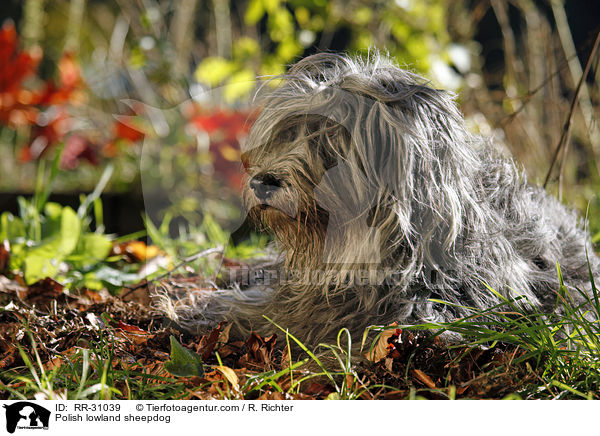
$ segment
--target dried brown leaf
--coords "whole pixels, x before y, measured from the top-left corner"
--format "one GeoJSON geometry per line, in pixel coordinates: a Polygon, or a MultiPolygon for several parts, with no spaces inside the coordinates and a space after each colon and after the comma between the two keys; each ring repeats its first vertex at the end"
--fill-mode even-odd
{"type": "Polygon", "coordinates": [[[275,348],[277,337],[275,334],[263,339],[261,336],[254,332],[252,332],[246,343],[246,354],[241,357],[239,361],[239,365],[246,365],[250,367],[262,368],[273,365],[273,357],[272,355],[275,348]]]}
{"type": "Polygon", "coordinates": [[[386,357],[390,351],[394,348],[391,344],[398,339],[402,331],[401,329],[397,329],[391,328],[397,326],[397,323],[391,323],[381,334],[374,347],[370,350],[364,355],[366,359],[372,362],[378,362],[386,357]]]}
{"type": "Polygon", "coordinates": [[[302,393],[308,395],[316,397],[325,397],[335,391],[334,387],[329,384],[324,384],[314,381],[308,384],[302,388],[302,393]]]}
{"type": "Polygon", "coordinates": [[[415,378],[422,383],[428,387],[432,389],[436,389],[437,387],[435,383],[429,376],[422,371],[418,369],[414,369],[410,371],[414,378],[415,378]]]}
{"type": "Polygon", "coordinates": [[[217,367],[216,369],[221,372],[230,384],[233,390],[235,391],[239,391],[239,379],[237,375],[233,369],[229,367],[220,365],[222,366],[217,367]]]}
{"type": "MultiPolygon", "coordinates": [[[[207,335],[204,335],[197,346],[195,351],[201,356],[203,361],[207,361],[215,348],[221,339],[221,335],[224,331],[224,329],[227,323],[223,321],[207,335]]],[[[227,338],[229,331],[227,328],[227,338]]]]}

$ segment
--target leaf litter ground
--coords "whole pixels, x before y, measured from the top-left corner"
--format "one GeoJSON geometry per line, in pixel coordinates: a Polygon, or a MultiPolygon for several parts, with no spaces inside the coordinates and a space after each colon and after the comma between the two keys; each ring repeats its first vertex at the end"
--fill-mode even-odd
{"type": "Polygon", "coordinates": [[[201,399],[224,398],[255,399],[310,399],[341,398],[336,380],[344,379],[346,392],[352,391],[357,399],[399,399],[420,397],[433,399],[456,398],[501,398],[526,390],[533,384],[539,384],[539,376],[528,362],[514,362],[526,352],[514,346],[498,344],[492,348],[465,346],[450,346],[439,339],[416,332],[388,329],[379,338],[370,352],[357,359],[351,370],[343,373],[334,364],[328,376],[309,359],[305,365],[293,365],[305,356],[293,350],[291,365],[284,335],[261,336],[254,332],[244,341],[229,340],[229,326],[222,323],[208,335],[198,337],[184,334],[176,330],[150,306],[146,288],[141,288],[121,298],[107,293],[86,290],[73,296],[57,282],[46,278],[28,287],[0,275],[0,387],[0,399],[10,399],[15,391],[30,397],[33,393],[22,378],[33,378],[19,350],[23,349],[32,362],[36,361],[34,347],[46,372],[54,371],[53,387],[57,393],[76,390],[78,381],[77,368],[82,368],[82,350],[91,349],[91,372],[88,383],[100,380],[103,369],[116,390],[111,398],[158,399],[201,399]],[[176,376],[167,371],[171,348],[170,337],[202,359],[202,373],[190,376],[176,376]]]}

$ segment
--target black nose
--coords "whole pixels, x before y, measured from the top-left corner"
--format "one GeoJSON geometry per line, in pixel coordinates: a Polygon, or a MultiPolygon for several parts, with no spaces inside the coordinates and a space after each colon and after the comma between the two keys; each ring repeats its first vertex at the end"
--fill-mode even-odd
{"type": "Polygon", "coordinates": [[[250,179],[250,186],[259,200],[266,200],[270,198],[281,186],[281,181],[274,176],[270,174],[260,174],[250,179]]]}

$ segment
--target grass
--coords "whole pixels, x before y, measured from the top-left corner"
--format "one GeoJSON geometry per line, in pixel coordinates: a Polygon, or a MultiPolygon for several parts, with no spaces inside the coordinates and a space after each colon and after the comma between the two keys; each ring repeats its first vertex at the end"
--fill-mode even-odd
{"type": "Polygon", "coordinates": [[[118,360],[113,353],[114,347],[107,338],[100,333],[97,341],[87,344],[87,348],[80,348],[69,357],[43,363],[38,352],[38,346],[29,329],[28,334],[32,349],[29,354],[19,346],[19,353],[24,363],[23,367],[17,367],[0,375],[0,392],[4,391],[10,399],[35,399],[40,400],[49,399],[78,400],[145,399],[177,399],[183,392],[175,377],[154,375],[147,372],[147,369],[140,365],[134,365],[127,369],[119,369],[118,360]],[[30,353],[34,357],[33,362],[30,353]]]}
{"type": "MultiPolygon", "coordinates": [[[[578,288],[574,289],[585,301],[578,306],[564,283],[560,269],[557,264],[560,287],[558,295],[557,307],[562,311],[562,315],[523,311],[516,300],[503,299],[503,304],[485,311],[474,312],[472,317],[444,325],[444,329],[460,333],[472,346],[485,345],[492,347],[499,343],[515,345],[526,352],[513,361],[514,365],[535,363],[538,375],[539,384],[527,387],[522,393],[528,397],[558,399],[572,396],[588,399],[599,399],[600,384],[600,307],[597,288],[590,269],[591,295],[578,288]]],[[[422,327],[429,328],[440,327],[428,325],[422,327]]],[[[488,288],[492,292],[501,297],[495,290],[488,288]]]]}

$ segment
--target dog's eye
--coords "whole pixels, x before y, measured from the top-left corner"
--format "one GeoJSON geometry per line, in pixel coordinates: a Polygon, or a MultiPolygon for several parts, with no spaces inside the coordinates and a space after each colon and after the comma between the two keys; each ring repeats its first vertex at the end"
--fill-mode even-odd
{"type": "Polygon", "coordinates": [[[334,167],[338,164],[338,157],[333,148],[329,144],[319,141],[318,149],[319,155],[325,169],[328,170],[334,167]]]}
{"type": "Polygon", "coordinates": [[[325,169],[327,170],[337,165],[339,160],[340,154],[339,147],[343,147],[343,144],[349,141],[347,131],[339,126],[332,127],[328,126],[325,131],[315,138],[314,139],[316,143],[315,147],[317,151],[325,169]]]}

